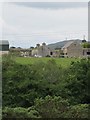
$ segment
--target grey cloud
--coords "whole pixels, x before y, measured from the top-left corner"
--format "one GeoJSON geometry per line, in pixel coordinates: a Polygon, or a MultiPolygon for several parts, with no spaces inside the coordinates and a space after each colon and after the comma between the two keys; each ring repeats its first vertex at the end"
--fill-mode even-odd
{"type": "Polygon", "coordinates": [[[39,8],[44,9],[64,9],[77,8],[88,7],[88,3],[86,2],[15,2],[11,4],[16,4],[20,6],[22,6],[34,8],[38,8],[41,9],[39,8]]]}

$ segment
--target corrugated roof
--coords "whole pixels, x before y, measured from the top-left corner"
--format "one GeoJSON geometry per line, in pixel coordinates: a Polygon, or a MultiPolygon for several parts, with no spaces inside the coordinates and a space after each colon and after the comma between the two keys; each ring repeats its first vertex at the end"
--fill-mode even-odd
{"type": "Polygon", "coordinates": [[[0,45],[5,45],[9,44],[8,40],[0,40],[0,45]]]}

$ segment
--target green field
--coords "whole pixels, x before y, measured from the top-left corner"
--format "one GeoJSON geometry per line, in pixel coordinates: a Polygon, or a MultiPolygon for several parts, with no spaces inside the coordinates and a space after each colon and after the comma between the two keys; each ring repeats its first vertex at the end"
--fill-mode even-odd
{"type": "Polygon", "coordinates": [[[33,64],[37,62],[45,62],[45,63],[50,60],[54,59],[58,65],[61,65],[63,67],[68,67],[72,61],[76,61],[81,60],[79,58],[75,59],[77,58],[46,58],[48,57],[42,58],[28,58],[20,57],[16,57],[15,60],[17,63],[22,64],[33,64]]]}

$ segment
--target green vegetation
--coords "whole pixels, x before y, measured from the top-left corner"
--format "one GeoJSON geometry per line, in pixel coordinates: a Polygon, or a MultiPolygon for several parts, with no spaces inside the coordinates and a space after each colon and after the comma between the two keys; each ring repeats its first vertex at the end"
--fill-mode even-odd
{"type": "Polygon", "coordinates": [[[14,60],[12,56],[5,56],[4,55],[2,64],[3,64],[2,72],[3,80],[2,88],[3,97],[2,95],[3,101],[2,105],[3,107],[3,119],[6,118],[10,118],[13,120],[13,118],[18,118],[22,119],[27,118],[88,118],[88,114],[89,100],[90,95],[88,93],[88,84],[90,77],[90,60],[86,59],[82,59],[80,60],[76,59],[73,61],[68,64],[68,62],[66,63],[67,67],[61,65],[61,62],[58,60],[62,60],[63,65],[64,64],[64,60],[69,60],[71,59],[55,58],[57,59],[46,58],[14,58],[14,60]],[[28,63],[20,62],[22,60],[27,60],[28,63]],[[33,59],[37,60],[33,62],[33,59]],[[29,64],[28,59],[31,63],[29,64]]]}
{"type": "Polygon", "coordinates": [[[0,56],[0,62],[2,62],[2,56],[0,56]]]}
{"type": "Polygon", "coordinates": [[[33,118],[80,118],[78,119],[83,118],[88,118],[88,107],[90,107],[86,104],[80,104],[71,106],[69,105],[67,100],[64,100],[60,97],[56,97],[56,96],[54,97],[46,96],[45,99],[36,99],[35,104],[34,106],[27,108],[18,107],[16,108],[7,108],[9,107],[4,108],[3,113],[3,119],[8,118],[10,119],[11,117],[11,120],[13,120],[13,118],[16,119],[24,120],[26,117],[26,119],[30,118],[28,119],[33,118]]]}
{"type": "Polygon", "coordinates": [[[2,108],[0,106],[0,120],[2,117],[2,108]]]}
{"type": "Polygon", "coordinates": [[[20,57],[16,57],[15,60],[17,63],[27,65],[28,64],[32,64],[40,62],[48,63],[46,62],[53,59],[53,61],[54,59],[57,65],[61,65],[63,67],[68,67],[71,63],[73,61],[77,61],[80,59],[78,58],[51,58],[47,57],[43,58],[32,58],[34,57],[30,58],[20,57]]]}
{"type": "Polygon", "coordinates": [[[83,48],[90,48],[90,43],[86,42],[84,43],[82,43],[83,48]]]}

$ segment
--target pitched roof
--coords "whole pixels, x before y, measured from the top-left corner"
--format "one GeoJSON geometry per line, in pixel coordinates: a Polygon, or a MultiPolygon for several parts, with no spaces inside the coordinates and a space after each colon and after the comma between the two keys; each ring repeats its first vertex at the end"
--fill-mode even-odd
{"type": "Polygon", "coordinates": [[[0,40],[0,45],[9,45],[9,44],[8,40],[0,40]]]}
{"type": "Polygon", "coordinates": [[[69,41],[71,42],[67,42],[62,48],[63,49],[68,47],[73,43],[76,41],[69,41]]]}

